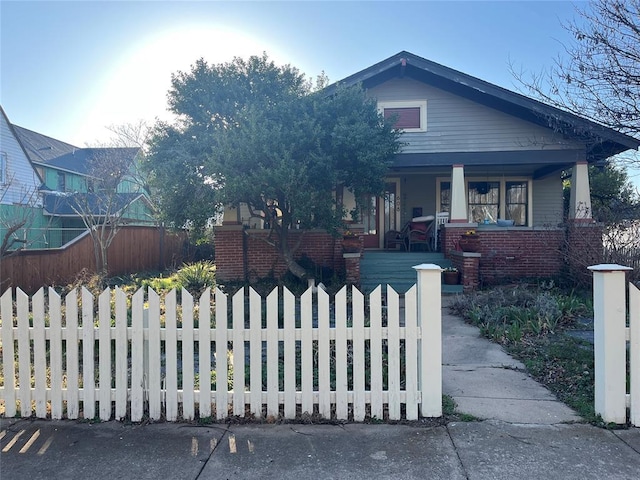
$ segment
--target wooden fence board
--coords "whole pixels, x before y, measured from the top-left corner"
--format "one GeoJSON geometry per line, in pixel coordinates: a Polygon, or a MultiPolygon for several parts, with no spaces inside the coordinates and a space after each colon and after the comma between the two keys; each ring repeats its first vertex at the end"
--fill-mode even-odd
{"type": "Polygon", "coordinates": [[[94,329],[93,296],[84,286],[82,289],[82,330],[83,352],[82,372],[83,384],[83,418],[93,420],[95,416],[95,389],[96,385],[95,380],[95,344],[94,329]]]}
{"type": "Polygon", "coordinates": [[[63,412],[62,389],[63,370],[62,353],[61,299],[54,289],[49,288],[48,293],[49,298],[50,336],[50,373],[51,383],[50,387],[51,391],[51,419],[61,419],[63,412]]]}
{"type": "Polygon", "coordinates": [[[194,305],[193,298],[189,292],[183,288],[181,295],[182,299],[181,303],[182,321],[182,394],[182,415],[185,420],[192,420],[195,415],[194,377],[194,332],[193,309],[194,305]]]}
{"type": "MultiPolygon", "coordinates": [[[[217,287],[215,293],[215,345],[216,363],[215,367],[216,375],[216,419],[225,419],[228,415],[229,390],[228,377],[229,373],[228,350],[228,307],[227,296],[217,287]]],[[[212,328],[207,325],[207,329],[212,328]]]]}
{"type": "Polygon", "coordinates": [[[112,382],[111,355],[111,321],[112,317],[111,306],[111,292],[106,290],[98,297],[99,309],[98,313],[99,343],[99,392],[98,396],[99,404],[99,418],[103,421],[107,421],[111,419],[111,386],[112,382]]]}
{"type": "Polygon", "coordinates": [[[116,310],[115,333],[115,353],[116,357],[115,370],[115,387],[116,391],[115,406],[115,417],[119,420],[126,417],[127,409],[128,371],[128,348],[127,329],[128,325],[127,310],[127,297],[121,289],[116,287],[115,292],[115,306],[116,310]]]}
{"type": "Polygon", "coordinates": [[[65,344],[66,354],[66,374],[67,378],[66,391],[66,408],[67,418],[76,420],[79,416],[79,391],[80,387],[79,378],[79,359],[78,314],[78,301],[77,290],[73,289],[65,296],[65,306],[66,340],[65,344]]]}
{"type": "Polygon", "coordinates": [[[399,341],[400,337],[399,332],[399,295],[389,286],[387,287],[388,323],[388,388],[389,396],[388,400],[389,406],[389,418],[392,420],[397,420],[401,418],[400,413],[400,346],[399,341]]]}
{"type": "Polygon", "coordinates": [[[284,340],[284,412],[285,418],[295,418],[296,412],[296,372],[297,368],[296,353],[295,324],[295,317],[296,303],[294,295],[288,290],[285,288],[283,292],[284,340]]]}
{"type": "Polygon", "coordinates": [[[418,334],[416,313],[417,307],[416,291],[413,287],[405,295],[405,335],[404,333],[406,371],[405,378],[406,402],[406,416],[407,420],[414,420],[418,419],[418,405],[419,401],[418,392],[418,355],[417,342],[418,334]],[[416,339],[416,341],[410,341],[410,339],[416,339]]]}
{"type": "Polygon", "coordinates": [[[47,367],[46,360],[45,325],[45,304],[44,289],[42,288],[34,295],[32,304],[33,322],[33,363],[35,382],[34,401],[35,399],[35,414],[40,418],[46,417],[47,412],[46,391],[47,387],[46,374],[47,367]]]}
{"type": "Polygon", "coordinates": [[[345,286],[339,290],[335,297],[335,326],[336,332],[335,347],[336,355],[335,359],[336,369],[336,417],[341,420],[348,419],[348,380],[347,371],[348,367],[347,348],[347,302],[346,297],[347,287],[345,286]]]}
{"type": "Polygon", "coordinates": [[[148,299],[149,307],[147,313],[147,321],[149,348],[148,362],[149,368],[148,372],[149,382],[148,398],[149,406],[149,415],[152,420],[159,420],[162,414],[161,407],[163,399],[162,395],[161,374],[162,366],[161,357],[160,312],[160,299],[157,293],[149,287],[148,292],[148,299]]]}
{"type": "Polygon", "coordinates": [[[323,417],[330,418],[331,414],[330,387],[330,346],[329,295],[319,287],[317,293],[318,317],[318,374],[319,414],[323,417]]]}
{"type": "Polygon", "coordinates": [[[263,364],[262,351],[262,317],[261,298],[253,288],[249,287],[249,299],[250,347],[250,409],[251,413],[258,418],[262,418],[262,368],[263,364]]]}
{"type": "Polygon", "coordinates": [[[16,401],[15,378],[16,374],[15,367],[15,346],[13,329],[14,321],[13,301],[12,290],[7,290],[0,299],[0,317],[2,320],[2,325],[0,330],[3,348],[2,349],[2,357],[4,377],[4,386],[5,414],[8,418],[16,416],[16,401]]]}
{"type": "Polygon", "coordinates": [[[172,290],[165,298],[166,322],[165,363],[166,362],[165,370],[166,374],[165,381],[166,383],[165,392],[166,419],[169,421],[176,421],[178,414],[178,392],[177,369],[177,302],[176,291],[172,290]]]}
{"type": "Polygon", "coordinates": [[[371,338],[370,344],[371,354],[370,368],[371,374],[371,418],[383,419],[383,378],[382,374],[383,370],[382,361],[382,286],[377,286],[370,295],[370,316],[371,338]]]}
{"type": "Polygon", "coordinates": [[[22,417],[30,417],[32,412],[31,405],[31,348],[29,334],[29,300],[27,294],[18,289],[16,293],[17,313],[18,354],[19,358],[18,366],[19,370],[19,386],[20,388],[18,398],[20,402],[20,412],[22,417]]]}
{"type": "Polygon", "coordinates": [[[144,370],[150,368],[145,364],[144,357],[144,329],[143,325],[144,307],[144,290],[140,289],[134,294],[132,299],[131,332],[131,421],[136,422],[141,421],[144,413],[144,393],[145,387],[144,370]]]}
{"type": "MultiPolygon", "coordinates": [[[[211,322],[211,313],[210,309],[211,301],[211,293],[208,287],[199,299],[198,320],[198,364],[199,386],[199,395],[198,399],[199,409],[199,414],[201,418],[211,417],[211,322]]],[[[226,343],[225,341],[224,353],[223,357],[226,359],[226,343]]],[[[216,355],[216,371],[218,368],[218,359],[216,355]]],[[[222,378],[226,380],[226,374],[222,378]]]]}
{"type": "Polygon", "coordinates": [[[313,382],[313,358],[314,354],[313,341],[313,332],[312,328],[313,320],[312,289],[310,288],[302,294],[300,302],[301,320],[301,379],[302,401],[302,413],[313,414],[313,393],[314,389],[313,382]]]}
{"type": "Polygon", "coordinates": [[[278,352],[279,348],[278,331],[278,286],[267,296],[267,323],[266,328],[267,356],[266,360],[267,370],[267,416],[277,417],[279,413],[279,402],[278,395],[280,390],[279,385],[279,357],[278,352]]]}
{"type": "Polygon", "coordinates": [[[365,392],[365,349],[364,320],[364,298],[362,293],[356,288],[351,286],[352,296],[353,339],[353,416],[355,421],[363,421],[366,413],[365,408],[366,401],[365,392]]]}
{"type": "Polygon", "coordinates": [[[232,312],[233,331],[233,414],[237,416],[243,416],[245,413],[245,348],[244,334],[245,326],[245,315],[244,290],[240,289],[233,297],[232,302],[233,314],[232,312]]]}

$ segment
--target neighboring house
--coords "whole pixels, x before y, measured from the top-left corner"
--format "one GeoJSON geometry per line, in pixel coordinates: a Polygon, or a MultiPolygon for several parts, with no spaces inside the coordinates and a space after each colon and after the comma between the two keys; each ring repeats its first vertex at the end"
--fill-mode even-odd
{"type": "MultiPolygon", "coordinates": [[[[343,85],[362,84],[377,101],[381,112],[396,119],[396,125],[403,130],[402,140],[405,144],[388,174],[386,196],[366,200],[367,209],[362,210],[365,256],[367,248],[384,248],[385,233],[401,229],[413,217],[448,212],[448,222],[441,229],[439,245],[443,253],[463,268],[464,262],[475,263],[472,283],[493,281],[507,277],[556,275],[564,265],[560,251],[567,238],[566,220],[563,213],[562,172],[572,171],[572,195],[568,221],[599,232],[591,220],[587,165],[640,146],[639,140],[407,52],[401,52],[337,83],[343,85]],[[470,229],[476,229],[481,238],[479,252],[464,256],[458,246],[459,235],[470,229]],[[512,227],[498,227],[498,220],[513,221],[512,227]]],[[[220,262],[218,254],[228,249],[224,242],[234,237],[223,229],[216,234],[217,273],[219,277],[239,277],[237,267],[220,262]]],[[[582,228],[580,238],[569,237],[569,243],[579,250],[595,237],[582,228]]],[[[333,260],[328,255],[312,258],[319,264],[340,264],[334,253],[333,260]]],[[[260,265],[245,266],[245,274],[261,276],[260,265]]],[[[244,262],[251,261],[252,253],[244,251],[244,262]]],[[[329,95],[334,87],[326,88],[329,95]]]]}
{"type": "Polygon", "coordinates": [[[42,203],[39,191],[42,181],[31,162],[26,152],[20,142],[2,107],[0,107],[0,243],[3,253],[30,245],[43,246],[42,238],[39,234],[39,229],[46,225],[48,220],[43,214],[42,203]]]}
{"type": "MultiPolygon", "coordinates": [[[[6,161],[10,166],[20,158],[20,178],[31,178],[31,183],[25,188],[23,179],[20,188],[31,192],[30,201],[26,202],[24,193],[21,200],[13,199],[25,207],[27,203],[34,211],[29,228],[18,233],[29,236],[31,241],[23,242],[23,248],[49,248],[60,247],[86,230],[83,218],[91,217],[91,224],[98,224],[116,215],[122,218],[121,224],[149,224],[153,222],[153,210],[148,197],[148,193],[136,175],[136,158],[139,148],[81,148],[21,127],[12,125],[2,111],[3,123],[3,137],[2,150],[4,159],[6,150],[9,157],[6,161]],[[124,165],[129,170],[111,185],[106,181],[116,168],[111,164],[124,165]]],[[[14,192],[19,184],[15,183],[8,191],[14,192]]]]}

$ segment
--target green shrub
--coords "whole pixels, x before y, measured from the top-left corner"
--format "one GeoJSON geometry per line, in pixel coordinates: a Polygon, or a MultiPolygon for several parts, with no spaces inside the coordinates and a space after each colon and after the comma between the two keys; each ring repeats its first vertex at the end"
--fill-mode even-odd
{"type": "Polygon", "coordinates": [[[192,264],[186,265],[179,269],[176,275],[177,286],[185,289],[192,293],[200,293],[207,288],[215,288],[215,265],[210,261],[201,261],[192,264]]]}

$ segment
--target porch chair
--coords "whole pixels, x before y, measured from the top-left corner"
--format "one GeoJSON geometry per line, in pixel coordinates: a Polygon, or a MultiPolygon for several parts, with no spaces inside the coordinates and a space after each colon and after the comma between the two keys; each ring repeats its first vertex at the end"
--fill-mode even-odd
{"type": "Polygon", "coordinates": [[[384,240],[384,249],[396,249],[398,246],[403,247],[403,237],[401,232],[396,230],[390,230],[385,233],[384,240]]]}
{"type": "Polygon", "coordinates": [[[405,247],[407,251],[412,251],[412,247],[415,245],[425,245],[427,251],[432,251],[432,240],[434,224],[434,215],[428,215],[430,216],[416,217],[406,224],[402,231],[403,238],[405,247]]]}
{"type": "Polygon", "coordinates": [[[435,216],[435,223],[433,231],[433,239],[434,251],[438,251],[439,245],[439,238],[441,226],[449,221],[449,212],[437,212],[435,216]]]}

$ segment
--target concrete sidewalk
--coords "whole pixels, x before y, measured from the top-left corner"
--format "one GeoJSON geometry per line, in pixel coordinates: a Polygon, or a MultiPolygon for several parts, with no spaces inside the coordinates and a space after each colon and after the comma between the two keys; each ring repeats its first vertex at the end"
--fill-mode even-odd
{"type": "Polygon", "coordinates": [[[180,424],[126,425],[116,422],[93,424],[68,421],[0,420],[0,478],[5,479],[182,479],[298,479],[303,476],[325,479],[580,479],[640,479],[640,429],[609,431],[576,422],[579,417],[521,370],[522,366],[507,355],[496,345],[480,337],[477,329],[448,314],[445,307],[443,321],[444,392],[454,397],[461,412],[473,414],[484,421],[433,426],[433,421],[409,425],[219,425],[199,426],[180,424]]]}

